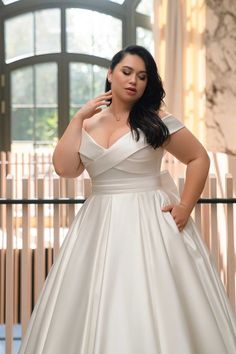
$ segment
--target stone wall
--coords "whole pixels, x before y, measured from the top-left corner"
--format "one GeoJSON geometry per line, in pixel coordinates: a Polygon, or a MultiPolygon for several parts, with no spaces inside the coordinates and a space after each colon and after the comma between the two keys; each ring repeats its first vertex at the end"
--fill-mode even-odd
{"type": "Polygon", "coordinates": [[[236,155],[236,0],[206,0],[206,67],[206,79],[207,83],[206,91],[207,109],[206,114],[207,136],[207,146],[208,150],[216,152],[224,152],[231,155],[236,155]]]}

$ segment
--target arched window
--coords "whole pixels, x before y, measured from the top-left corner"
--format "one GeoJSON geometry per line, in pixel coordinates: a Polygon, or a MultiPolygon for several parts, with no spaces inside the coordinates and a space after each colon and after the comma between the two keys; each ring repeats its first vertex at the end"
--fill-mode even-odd
{"type": "Polygon", "coordinates": [[[111,57],[124,46],[135,43],[143,45],[153,53],[152,16],[152,0],[73,0],[67,3],[65,0],[48,2],[37,0],[30,2],[26,0],[0,0],[0,71],[1,75],[0,86],[1,101],[0,138],[0,150],[23,150],[27,148],[35,150],[51,147],[63,132],[72,116],[87,100],[103,91],[107,70],[111,57]]]}

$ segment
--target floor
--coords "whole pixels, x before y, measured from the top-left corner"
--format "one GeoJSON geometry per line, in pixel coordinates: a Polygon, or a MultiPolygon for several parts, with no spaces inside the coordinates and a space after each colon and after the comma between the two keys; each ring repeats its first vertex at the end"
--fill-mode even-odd
{"type": "MultiPolygon", "coordinates": [[[[21,340],[21,326],[19,325],[14,325],[13,330],[13,354],[17,354],[18,353],[21,340]]],[[[0,354],[6,354],[5,349],[5,327],[4,325],[0,325],[0,354]]]]}

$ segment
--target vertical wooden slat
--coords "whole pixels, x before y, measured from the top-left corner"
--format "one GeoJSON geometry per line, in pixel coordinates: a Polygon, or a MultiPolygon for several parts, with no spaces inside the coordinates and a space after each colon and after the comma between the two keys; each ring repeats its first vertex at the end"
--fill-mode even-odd
{"type": "MultiPolygon", "coordinates": [[[[210,249],[214,259],[217,270],[220,271],[219,260],[220,254],[219,243],[220,243],[218,230],[217,223],[218,222],[217,217],[217,205],[212,203],[210,206],[210,249]]],[[[210,198],[216,198],[217,196],[217,183],[215,175],[210,175],[210,180],[209,178],[210,184],[209,186],[210,198]]]]}
{"type": "Polygon", "coordinates": [[[45,153],[42,153],[41,156],[41,162],[40,166],[41,164],[41,169],[40,173],[41,175],[45,175],[45,153]]]}
{"type": "Polygon", "coordinates": [[[13,254],[13,261],[14,269],[13,273],[14,279],[14,292],[13,297],[14,295],[14,304],[13,321],[14,323],[18,323],[19,319],[19,312],[20,308],[19,299],[20,279],[20,253],[18,248],[14,247],[13,254]]]}
{"type": "MultiPolygon", "coordinates": [[[[53,221],[54,241],[54,261],[57,256],[59,252],[60,244],[60,208],[59,204],[54,204],[53,221]]],[[[53,194],[54,198],[60,198],[60,181],[58,177],[54,177],[53,182],[53,194]]]]}
{"type": "MultiPolygon", "coordinates": [[[[17,204],[13,204],[13,230],[15,238],[14,253],[13,252],[14,260],[14,298],[14,309],[13,320],[15,324],[18,322],[19,300],[18,302],[19,292],[19,254],[18,243],[19,237],[20,219],[19,215],[21,206],[17,204]]],[[[22,179],[21,171],[20,154],[16,153],[11,153],[12,157],[12,184],[13,182],[12,191],[12,197],[13,199],[21,197],[21,177],[22,179]]]]}
{"type": "MultiPolygon", "coordinates": [[[[7,238],[6,261],[6,275],[5,273],[6,281],[6,339],[6,354],[12,354],[13,332],[13,316],[14,308],[13,293],[14,289],[13,287],[14,277],[13,270],[14,272],[13,261],[13,213],[12,204],[7,205],[6,222],[7,238]]],[[[7,182],[7,190],[6,192],[7,198],[12,198],[12,178],[8,175],[7,182]]]]}
{"type": "Polygon", "coordinates": [[[83,197],[83,179],[84,181],[83,172],[77,179],[77,195],[81,197],[83,197]]]}
{"type": "MultiPolygon", "coordinates": [[[[53,228],[54,220],[53,222],[54,209],[54,205],[50,203],[49,207],[50,213],[49,219],[50,235],[50,242],[48,252],[48,262],[47,271],[48,273],[53,263],[54,258],[54,233],[53,228]]],[[[51,198],[53,197],[53,179],[51,165],[51,155],[52,154],[49,153],[45,154],[45,165],[48,183],[47,195],[51,198]]]]}
{"type": "MultiPolygon", "coordinates": [[[[53,261],[53,229],[52,231],[53,226],[53,222],[52,217],[53,219],[52,212],[53,206],[52,204],[48,204],[44,207],[47,207],[48,209],[47,215],[48,214],[47,222],[46,227],[47,225],[49,235],[47,247],[47,270],[45,274],[46,275],[49,271],[52,265],[53,261]]],[[[49,198],[50,194],[49,196],[50,186],[49,188],[50,183],[50,179],[48,173],[47,176],[45,180],[46,184],[47,195],[49,198]]],[[[46,161],[45,159],[45,163],[46,165],[46,161]]]]}
{"type": "Polygon", "coordinates": [[[196,204],[195,208],[194,209],[194,220],[196,224],[196,225],[201,233],[203,239],[202,221],[201,208],[201,204],[196,204]]]}
{"type": "Polygon", "coordinates": [[[22,153],[20,154],[21,166],[21,184],[22,182],[22,181],[25,175],[24,172],[25,174],[25,167],[24,169],[25,161],[25,154],[27,158],[28,153],[22,153]]]}
{"type": "Polygon", "coordinates": [[[48,169],[49,173],[48,171],[50,181],[50,185],[48,186],[50,186],[49,191],[51,198],[53,195],[53,182],[54,170],[52,162],[52,154],[50,154],[52,153],[48,154],[48,169]]]}
{"type": "MultiPolygon", "coordinates": [[[[37,210],[37,245],[35,254],[36,258],[35,263],[35,295],[34,299],[36,304],[37,300],[40,292],[43,286],[45,279],[45,253],[44,230],[44,206],[43,204],[39,204],[37,210]]],[[[44,198],[44,178],[39,176],[38,181],[38,198],[44,198]]]]}
{"type": "Polygon", "coordinates": [[[6,250],[7,249],[3,248],[1,249],[0,250],[1,255],[0,258],[0,298],[0,324],[5,323],[5,279],[6,271],[5,266],[6,254],[6,250]]]}
{"type": "MultiPolygon", "coordinates": [[[[0,205],[0,226],[2,234],[2,239],[0,243],[1,258],[0,261],[0,323],[5,323],[5,273],[5,264],[6,252],[4,243],[4,239],[6,235],[6,205],[0,205]]],[[[0,197],[4,198],[6,195],[6,184],[7,166],[6,153],[1,151],[0,156],[1,161],[0,168],[0,197]]]]}
{"type": "Polygon", "coordinates": [[[33,155],[33,162],[32,160],[33,168],[33,175],[32,175],[34,178],[35,194],[36,197],[38,194],[38,179],[39,173],[38,175],[39,163],[39,154],[38,156],[35,152],[33,155]]]}
{"type": "MultiPolygon", "coordinates": [[[[67,179],[67,184],[68,198],[75,198],[75,179],[69,178],[71,179],[67,179]]],[[[74,218],[75,212],[75,204],[73,203],[68,205],[68,227],[70,226],[74,218]]]]}
{"type": "MultiPolygon", "coordinates": [[[[22,245],[21,268],[21,317],[22,331],[22,335],[24,335],[27,327],[28,321],[30,317],[32,304],[31,291],[32,281],[31,283],[32,275],[32,251],[30,243],[30,209],[28,204],[25,204],[21,207],[23,208],[22,217],[23,218],[22,223],[23,232],[22,235],[22,245]]],[[[30,196],[30,177],[26,178],[23,178],[22,184],[23,192],[23,198],[27,200],[30,196]]]]}
{"type": "Polygon", "coordinates": [[[83,193],[85,198],[87,198],[91,193],[92,186],[91,183],[91,179],[87,177],[85,177],[83,181],[83,193]]]}
{"type": "MultiPolygon", "coordinates": [[[[202,212],[202,218],[201,222],[202,226],[202,234],[205,242],[209,250],[210,250],[210,232],[209,227],[210,229],[210,225],[209,218],[210,220],[210,215],[209,210],[210,212],[209,206],[208,204],[204,204],[201,206],[202,212]]],[[[208,198],[209,196],[209,176],[206,181],[204,189],[202,195],[202,197],[204,197],[208,198]]]]}
{"type": "MultiPolygon", "coordinates": [[[[65,204],[61,204],[60,207],[60,224],[62,228],[66,227],[67,223],[67,206],[65,204]]],[[[66,178],[61,177],[60,180],[60,197],[66,197],[67,193],[66,188],[66,178]]]]}
{"type": "MultiPolygon", "coordinates": [[[[5,197],[6,189],[6,185],[7,167],[6,154],[5,152],[1,152],[1,156],[0,173],[0,197],[4,198],[5,197]]],[[[5,229],[6,213],[6,209],[5,205],[1,205],[0,208],[0,227],[4,228],[3,229],[3,230],[5,229]]],[[[0,246],[1,248],[1,244],[0,246]]]]}
{"type": "MultiPolygon", "coordinates": [[[[233,213],[233,205],[228,203],[226,208],[227,210],[227,246],[227,290],[230,301],[233,306],[234,310],[235,308],[235,253],[234,236],[233,213]]],[[[225,182],[226,184],[226,197],[228,198],[232,198],[233,196],[233,179],[231,175],[227,173],[225,182]]]]}

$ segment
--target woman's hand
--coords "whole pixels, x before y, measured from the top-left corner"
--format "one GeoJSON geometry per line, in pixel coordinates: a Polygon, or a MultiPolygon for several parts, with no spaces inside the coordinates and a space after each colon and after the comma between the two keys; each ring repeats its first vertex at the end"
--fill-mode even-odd
{"type": "Polygon", "coordinates": [[[76,113],[76,117],[78,115],[84,119],[90,118],[95,114],[96,114],[103,110],[102,109],[101,106],[107,105],[107,107],[110,103],[110,101],[109,101],[112,97],[112,95],[111,90],[98,96],[90,100],[85,104],[81,107],[81,109],[76,113]]]}
{"type": "Polygon", "coordinates": [[[190,215],[190,211],[188,209],[184,204],[180,203],[181,204],[170,204],[166,206],[162,207],[162,211],[165,212],[170,212],[180,232],[181,232],[187,223],[188,220],[190,215]]]}

